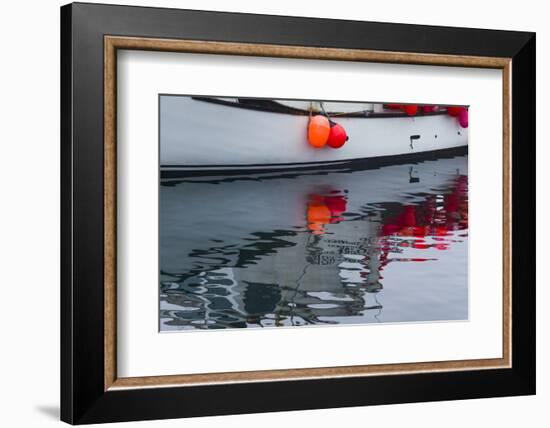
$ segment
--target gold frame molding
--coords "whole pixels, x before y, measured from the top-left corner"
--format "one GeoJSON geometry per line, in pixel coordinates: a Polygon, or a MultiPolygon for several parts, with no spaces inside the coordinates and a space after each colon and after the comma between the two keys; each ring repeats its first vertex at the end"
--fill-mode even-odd
{"type": "Polygon", "coordinates": [[[292,46],[203,41],[109,36],[104,36],[104,390],[231,383],[291,380],[321,378],[356,377],[373,375],[506,368],[511,367],[511,192],[512,175],[511,160],[511,58],[446,55],[292,46]],[[430,65],[501,69],[503,84],[503,275],[503,343],[502,358],[393,364],[274,370],[119,378],[116,365],[116,229],[117,225],[116,210],[116,152],[116,110],[117,60],[116,53],[118,49],[272,57],[430,65]]]}

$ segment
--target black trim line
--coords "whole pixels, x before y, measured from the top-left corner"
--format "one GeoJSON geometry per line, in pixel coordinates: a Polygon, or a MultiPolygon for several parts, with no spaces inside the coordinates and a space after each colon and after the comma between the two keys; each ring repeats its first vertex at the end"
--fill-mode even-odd
{"type": "Polygon", "coordinates": [[[445,149],[396,155],[354,159],[339,161],[331,161],[304,163],[295,163],[277,164],[270,167],[270,164],[228,165],[213,165],[195,166],[191,167],[187,166],[161,166],[161,179],[170,178],[179,178],[195,176],[218,176],[239,175],[291,171],[296,168],[302,171],[325,169],[337,169],[341,168],[352,169],[373,169],[385,166],[443,158],[464,155],[468,153],[468,145],[445,149]],[[222,169],[224,168],[234,168],[232,169],[222,169]]]}
{"type": "Polygon", "coordinates": [[[187,165],[161,165],[161,168],[176,169],[196,169],[200,168],[205,169],[205,168],[218,169],[228,168],[232,169],[245,168],[256,167],[283,166],[287,167],[298,166],[313,166],[317,165],[330,164],[345,163],[350,161],[364,159],[363,157],[359,159],[351,159],[328,161],[307,162],[287,163],[265,164],[228,164],[216,165],[212,164],[208,165],[195,165],[191,166],[187,165]]]}

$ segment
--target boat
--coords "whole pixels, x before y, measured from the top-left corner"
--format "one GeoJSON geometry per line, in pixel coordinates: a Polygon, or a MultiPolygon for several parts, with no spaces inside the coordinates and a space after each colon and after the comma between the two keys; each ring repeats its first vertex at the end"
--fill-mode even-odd
{"type": "Polygon", "coordinates": [[[322,167],[338,167],[352,162],[362,167],[372,164],[383,165],[427,159],[434,156],[454,154],[459,155],[467,152],[468,131],[443,108],[410,116],[401,110],[388,109],[383,104],[303,101],[161,95],[160,100],[160,164],[162,177],[195,174],[227,174],[247,172],[276,171],[292,169],[316,169],[322,167]],[[316,114],[323,114],[343,127],[347,134],[348,140],[343,147],[336,149],[325,147],[317,149],[308,144],[307,130],[310,117],[316,114]]]}

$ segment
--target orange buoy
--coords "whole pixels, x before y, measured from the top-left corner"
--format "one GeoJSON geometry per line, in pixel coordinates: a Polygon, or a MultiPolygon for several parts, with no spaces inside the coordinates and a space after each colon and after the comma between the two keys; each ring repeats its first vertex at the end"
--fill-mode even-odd
{"type": "Polygon", "coordinates": [[[417,114],[418,109],[418,105],[405,105],[404,104],[403,109],[408,116],[413,116],[417,114]]]}
{"type": "Polygon", "coordinates": [[[316,115],[310,118],[308,126],[308,141],[310,145],[316,148],[321,148],[326,144],[329,137],[330,131],[330,124],[328,118],[322,115],[316,115]]]}
{"type": "Polygon", "coordinates": [[[348,139],[347,133],[343,127],[337,123],[331,122],[330,133],[326,144],[333,148],[340,148],[345,144],[348,139]]]}

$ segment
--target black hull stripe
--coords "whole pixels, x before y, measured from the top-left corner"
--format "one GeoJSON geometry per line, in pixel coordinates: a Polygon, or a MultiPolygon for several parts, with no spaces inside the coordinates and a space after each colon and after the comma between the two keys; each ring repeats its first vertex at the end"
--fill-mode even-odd
{"type": "Polygon", "coordinates": [[[326,161],[310,162],[287,163],[267,164],[241,164],[209,165],[195,165],[191,166],[187,165],[161,165],[161,169],[190,169],[188,170],[197,169],[233,169],[261,167],[290,167],[311,166],[329,164],[339,164],[357,160],[362,160],[360,159],[351,159],[347,160],[326,161]]]}
{"type": "Polygon", "coordinates": [[[165,166],[161,165],[161,178],[177,178],[195,176],[214,176],[239,175],[291,171],[294,169],[302,171],[307,170],[332,169],[346,168],[357,169],[371,169],[385,166],[443,158],[464,155],[468,153],[468,145],[445,149],[388,156],[374,157],[337,161],[277,164],[224,165],[186,166],[165,166]]]}

